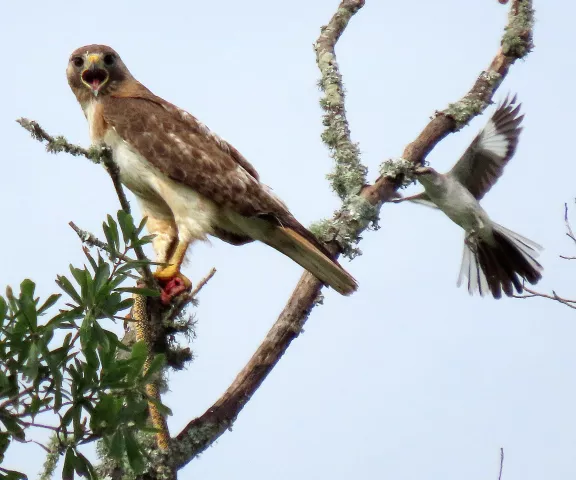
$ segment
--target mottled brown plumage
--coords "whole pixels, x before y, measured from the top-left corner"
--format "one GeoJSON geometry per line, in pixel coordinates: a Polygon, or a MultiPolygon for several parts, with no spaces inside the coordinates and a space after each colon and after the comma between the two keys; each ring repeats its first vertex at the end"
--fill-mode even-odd
{"type": "Polygon", "coordinates": [[[145,214],[149,217],[149,230],[157,235],[154,244],[159,261],[174,264],[175,268],[161,270],[157,276],[165,281],[179,275],[179,268],[189,243],[210,234],[235,245],[260,240],[287,255],[322,280],[345,295],[356,289],[355,280],[337,264],[315,237],[292,216],[285,204],[262,183],[254,167],[232,146],[213,133],[193,116],[154,94],[134,79],[116,52],[108,46],[90,45],[77,49],[71,56],[67,71],[68,81],[88,119],[92,142],[110,146],[120,170],[120,179],[139,199],[145,214]]]}

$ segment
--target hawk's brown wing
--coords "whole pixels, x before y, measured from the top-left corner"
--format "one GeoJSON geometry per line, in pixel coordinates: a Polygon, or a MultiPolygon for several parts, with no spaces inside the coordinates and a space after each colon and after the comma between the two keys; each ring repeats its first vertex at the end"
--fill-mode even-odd
{"type": "Polygon", "coordinates": [[[213,133],[190,114],[150,93],[145,97],[110,97],[103,100],[105,121],[111,127],[141,155],[155,167],[171,179],[184,184],[221,206],[226,207],[246,217],[257,217],[294,230],[311,242],[327,256],[331,256],[312,234],[294,218],[280,199],[270,192],[268,187],[259,182],[256,170],[236,149],[213,133]]]}
{"type": "Polygon", "coordinates": [[[227,207],[245,216],[255,216],[265,214],[284,214],[282,204],[266,191],[265,187],[258,181],[258,175],[254,168],[235,149],[215,135],[193,117],[160,99],[110,97],[103,100],[103,115],[107,124],[111,127],[141,155],[155,167],[168,177],[189,186],[194,190],[221,206],[227,207]]]}
{"type": "Polygon", "coordinates": [[[319,278],[343,294],[349,294],[358,288],[355,280],[335,261],[330,253],[316,238],[292,216],[285,205],[264,185],[259,182],[257,172],[238,151],[211,132],[191,115],[166,102],[150,93],[145,92],[137,96],[113,96],[102,99],[104,121],[152,165],[168,177],[189,187],[222,207],[228,208],[243,216],[260,219],[267,227],[259,239],[288,256],[319,278]]]}

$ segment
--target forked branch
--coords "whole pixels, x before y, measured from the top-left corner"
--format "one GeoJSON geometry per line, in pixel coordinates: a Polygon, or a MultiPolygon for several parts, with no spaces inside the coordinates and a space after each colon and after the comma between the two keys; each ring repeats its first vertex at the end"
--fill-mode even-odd
{"type": "MultiPolygon", "coordinates": [[[[360,162],[358,146],[352,142],[344,102],[344,89],[334,50],[336,44],[352,17],[364,6],[365,0],[342,0],[335,14],[321,32],[315,46],[317,61],[321,74],[320,84],[324,93],[320,104],[325,112],[323,121],[325,126],[322,138],[329,149],[335,162],[334,171],[329,177],[336,192],[343,200],[343,206],[332,219],[321,222],[314,231],[335,255],[355,255],[360,236],[376,219],[383,203],[391,199],[413,166],[423,163],[430,152],[447,135],[460,129],[490,104],[494,93],[516,60],[525,56],[532,48],[532,29],[533,19],[532,0],[511,0],[509,19],[498,51],[488,68],[481,72],[470,91],[461,99],[436,114],[414,141],[407,145],[402,156],[403,168],[391,167],[390,162],[385,162],[381,168],[382,175],[369,186],[366,180],[366,167],[360,162]]],[[[291,343],[300,333],[321,292],[322,284],[309,273],[304,273],[279,317],[256,352],[223,395],[203,414],[190,422],[170,444],[166,454],[173,471],[181,468],[209,446],[232,425],[242,409],[283,355],[291,343]]],[[[62,137],[51,137],[35,122],[20,118],[19,123],[37,139],[47,143],[47,149],[52,152],[63,151],[76,155],[82,155],[97,163],[103,163],[110,174],[124,209],[128,211],[130,207],[123,193],[114,164],[105,149],[84,149],[70,144],[62,137]]],[[[153,282],[149,269],[146,277],[153,282]]]]}
{"type": "MultiPolygon", "coordinates": [[[[359,162],[357,146],[350,141],[350,130],[345,115],[343,89],[334,51],[334,45],[346,27],[350,19],[364,4],[364,0],[343,0],[328,25],[324,27],[316,44],[317,59],[322,75],[321,85],[326,93],[321,103],[326,112],[324,119],[326,129],[322,138],[331,150],[336,166],[331,178],[335,191],[344,199],[344,204],[331,221],[324,221],[316,231],[335,254],[350,253],[362,232],[370,225],[383,202],[390,200],[402,181],[402,172],[392,175],[388,172],[379,177],[374,184],[359,188],[364,181],[365,167],[359,162]]],[[[202,452],[230,427],[244,406],[301,331],[320,293],[322,284],[307,271],[302,276],[281,314],[256,352],[228,389],[204,414],[190,422],[177,437],[174,460],[180,468],[202,452]]],[[[510,8],[509,20],[499,50],[488,68],[480,74],[471,90],[461,99],[436,115],[415,140],[405,148],[403,159],[413,165],[422,164],[435,145],[450,133],[456,131],[485,109],[491,102],[493,95],[513,63],[531,50],[533,14],[531,0],[512,0],[510,8]]]]}

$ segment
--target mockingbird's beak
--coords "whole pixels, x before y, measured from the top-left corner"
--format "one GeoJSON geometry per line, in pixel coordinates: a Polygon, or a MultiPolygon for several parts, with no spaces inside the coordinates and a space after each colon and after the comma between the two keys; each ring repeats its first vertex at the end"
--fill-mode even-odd
{"type": "Polygon", "coordinates": [[[418,167],[413,170],[414,175],[418,176],[432,173],[432,169],[429,167],[424,167],[420,166],[422,167],[418,167]]]}

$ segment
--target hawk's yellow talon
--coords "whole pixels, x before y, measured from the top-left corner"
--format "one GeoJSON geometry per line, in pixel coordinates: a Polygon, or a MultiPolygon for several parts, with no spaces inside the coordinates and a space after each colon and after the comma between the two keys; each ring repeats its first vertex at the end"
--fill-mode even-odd
{"type": "Polygon", "coordinates": [[[154,277],[162,283],[166,283],[175,278],[181,279],[187,289],[192,287],[192,282],[184,275],[180,272],[179,268],[175,265],[169,265],[169,266],[157,269],[155,273],[154,272],[154,277]]]}

